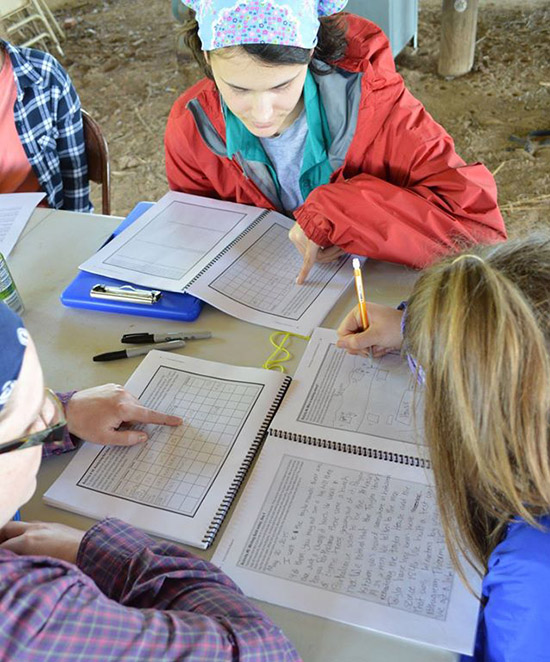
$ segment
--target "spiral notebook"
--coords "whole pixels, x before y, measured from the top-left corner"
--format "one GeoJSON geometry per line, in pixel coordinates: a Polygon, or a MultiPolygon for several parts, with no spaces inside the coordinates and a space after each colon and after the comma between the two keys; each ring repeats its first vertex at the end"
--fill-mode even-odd
{"type": "Polygon", "coordinates": [[[303,356],[294,380],[275,371],[232,366],[168,352],[150,351],[125,385],[144,405],[183,417],[184,424],[177,428],[150,426],[150,439],[146,444],[130,448],[106,447],[85,443],[59,478],[45,494],[45,502],[92,517],[117,516],[153,534],[205,548],[211,544],[264,438],[288,438],[408,465],[423,466],[427,461],[418,455],[414,441],[412,405],[413,379],[400,357],[392,355],[372,363],[349,355],[335,347],[335,331],[317,328],[303,356]]]}
{"type": "Polygon", "coordinates": [[[211,544],[230,507],[264,437],[268,426],[290,382],[290,378],[279,373],[255,368],[238,367],[155,350],[150,352],[129,379],[126,388],[149,407],[182,417],[184,421],[180,427],[146,426],[150,437],[147,443],[132,447],[103,447],[85,442],[65,470],[43,497],[46,503],[97,519],[109,516],[118,517],[152,534],[203,548],[211,544]]]}
{"type": "MultiPolygon", "coordinates": [[[[313,334],[298,369],[271,424],[259,458],[212,559],[251,597],[328,618],[467,654],[472,652],[477,622],[478,603],[461,582],[450,561],[439,518],[426,449],[421,443],[422,397],[414,377],[399,355],[389,355],[379,360],[347,355],[335,346],[336,332],[318,328],[313,334]]],[[[479,590],[479,577],[472,571],[468,577],[474,590],[479,590]]]]}
{"type": "Polygon", "coordinates": [[[317,327],[353,280],[351,258],[345,255],[332,262],[315,264],[303,286],[295,282],[302,265],[302,256],[289,240],[288,233],[295,221],[276,212],[235,203],[180,193],[171,191],[138,219],[80,266],[81,270],[167,292],[189,293],[225,312],[245,321],[306,336],[317,327]]]}

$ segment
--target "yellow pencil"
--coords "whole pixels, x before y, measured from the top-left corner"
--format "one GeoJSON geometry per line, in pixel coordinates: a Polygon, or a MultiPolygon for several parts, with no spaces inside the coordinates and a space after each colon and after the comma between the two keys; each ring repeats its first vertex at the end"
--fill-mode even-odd
{"type": "Polygon", "coordinates": [[[361,270],[361,267],[359,259],[353,257],[352,263],[354,274],[356,290],[359,304],[359,308],[363,330],[368,330],[369,324],[366,303],[361,270]]]}

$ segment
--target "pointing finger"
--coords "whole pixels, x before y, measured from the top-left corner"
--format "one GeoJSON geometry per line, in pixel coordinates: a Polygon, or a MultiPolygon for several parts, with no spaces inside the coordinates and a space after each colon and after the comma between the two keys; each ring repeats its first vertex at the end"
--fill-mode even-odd
{"type": "Polygon", "coordinates": [[[139,404],[128,404],[124,410],[124,420],[127,422],[131,422],[155,424],[174,426],[180,425],[184,420],[180,417],[167,414],[148,408],[139,404]]]}
{"type": "Polygon", "coordinates": [[[314,242],[308,241],[301,270],[295,282],[300,285],[304,283],[309,273],[315,262],[319,248],[314,242]]]}

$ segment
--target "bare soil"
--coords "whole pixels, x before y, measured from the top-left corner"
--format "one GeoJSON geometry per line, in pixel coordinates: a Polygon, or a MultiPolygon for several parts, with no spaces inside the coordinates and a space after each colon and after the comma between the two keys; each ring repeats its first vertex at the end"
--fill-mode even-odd
{"type": "MultiPolygon", "coordinates": [[[[454,138],[458,153],[468,162],[482,161],[495,174],[501,207],[512,236],[526,227],[550,223],[550,145],[529,154],[520,144],[510,141],[510,134],[524,139],[530,131],[550,128],[550,2],[530,1],[482,3],[479,15],[475,66],[469,75],[446,81],[437,75],[440,22],[440,2],[422,0],[419,17],[419,48],[407,47],[397,58],[397,66],[410,90],[454,138]]],[[[169,0],[69,0],[69,4],[56,11],[56,17],[62,23],[68,19],[64,64],[80,94],[83,105],[100,124],[109,144],[112,168],[113,214],[126,215],[139,200],[158,200],[167,190],[164,168],[163,134],[169,110],[177,96],[201,76],[193,61],[176,62],[176,47],[179,25],[172,15],[169,0]]],[[[97,210],[101,209],[99,189],[95,187],[91,193],[97,210]]]]}

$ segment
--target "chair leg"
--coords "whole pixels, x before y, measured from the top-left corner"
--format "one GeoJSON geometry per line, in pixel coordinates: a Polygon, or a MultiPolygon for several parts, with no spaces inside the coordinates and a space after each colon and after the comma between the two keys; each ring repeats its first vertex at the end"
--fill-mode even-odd
{"type": "Polygon", "coordinates": [[[56,37],[53,33],[45,18],[37,14],[28,14],[17,22],[6,27],[7,36],[9,36],[15,33],[21,33],[19,38],[25,40],[18,43],[22,46],[29,47],[41,42],[46,50],[48,50],[48,44],[43,40],[48,40],[53,41],[55,46],[62,56],[65,56],[56,37]],[[30,39],[28,33],[30,32],[30,39]],[[41,25],[44,27],[39,27],[41,25]]]}
{"type": "Polygon", "coordinates": [[[24,42],[20,42],[20,46],[26,47],[30,47],[36,44],[41,43],[44,50],[48,51],[48,41],[51,40],[50,36],[47,32],[43,32],[37,34],[29,39],[25,40],[24,42]]]}
{"type": "Polygon", "coordinates": [[[62,57],[64,57],[64,53],[62,49],[59,41],[55,33],[49,23],[44,13],[40,4],[36,0],[32,0],[36,10],[41,19],[42,20],[54,43],[58,52],[59,52],[62,57]]]}
{"type": "Polygon", "coordinates": [[[47,0],[32,0],[35,6],[40,5],[49,20],[52,24],[59,35],[60,39],[65,39],[66,35],[50,9],[47,0]]]}
{"type": "Polygon", "coordinates": [[[105,215],[111,215],[111,206],[110,195],[109,182],[104,179],[102,186],[102,213],[105,215]]]}

